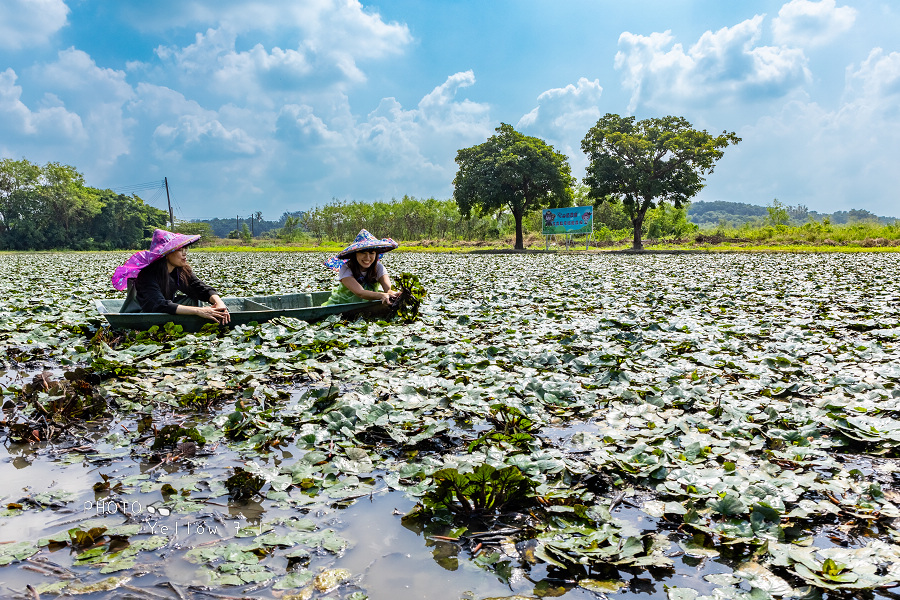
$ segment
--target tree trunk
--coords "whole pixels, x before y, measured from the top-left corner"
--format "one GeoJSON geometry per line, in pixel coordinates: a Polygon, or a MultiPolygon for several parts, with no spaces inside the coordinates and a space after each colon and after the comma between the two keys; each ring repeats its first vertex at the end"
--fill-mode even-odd
{"type": "Polygon", "coordinates": [[[642,224],[645,216],[646,208],[637,211],[632,219],[633,229],[633,243],[632,250],[639,251],[643,251],[642,238],[642,224]]]}
{"type": "Polygon", "coordinates": [[[523,211],[513,211],[515,221],[516,229],[516,236],[515,249],[520,250],[524,250],[524,241],[522,225],[523,215],[523,211]]]}

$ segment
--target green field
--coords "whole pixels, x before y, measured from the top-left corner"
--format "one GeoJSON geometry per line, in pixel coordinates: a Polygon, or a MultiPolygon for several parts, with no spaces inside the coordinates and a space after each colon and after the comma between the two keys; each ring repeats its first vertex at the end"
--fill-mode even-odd
{"type": "MultiPolygon", "coordinates": [[[[900,283],[893,253],[689,253],[633,255],[606,252],[502,254],[394,252],[384,259],[390,273],[415,272],[429,293],[414,324],[330,320],[312,325],[290,320],[193,335],[110,331],[92,309],[92,298],[112,296],[109,275],[129,254],[125,252],[0,254],[0,383],[3,409],[0,456],[0,568],[6,589],[24,598],[65,593],[91,598],[218,597],[379,599],[557,597],[584,599],[622,596],[684,600],[850,597],[895,598],[900,580],[900,426],[900,283]]],[[[196,273],[228,296],[327,289],[333,275],[320,264],[329,252],[197,252],[189,254],[196,273]]]]}

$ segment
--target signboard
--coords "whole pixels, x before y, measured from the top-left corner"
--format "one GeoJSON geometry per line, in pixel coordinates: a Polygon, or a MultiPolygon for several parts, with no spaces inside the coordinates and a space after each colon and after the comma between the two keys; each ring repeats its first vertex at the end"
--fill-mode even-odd
{"type": "Polygon", "coordinates": [[[542,235],[565,234],[592,234],[593,214],[593,206],[585,207],[573,207],[554,209],[543,209],[542,214],[542,220],[543,224],[542,235]]]}

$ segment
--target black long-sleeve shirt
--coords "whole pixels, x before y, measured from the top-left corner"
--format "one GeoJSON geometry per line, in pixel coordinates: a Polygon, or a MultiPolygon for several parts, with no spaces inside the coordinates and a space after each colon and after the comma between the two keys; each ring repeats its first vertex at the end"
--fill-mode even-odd
{"type": "Polygon", "coordinates": [[[210,296],[219,294],[216,290],[201,281],[193,274],[189,277],[186,286],[180,278],[181,268],[176,268],[166,275],[169,279],[169,285],[165,286],[165,281],[153,275],[150,269],[142,269],[135,281],[136,298],[141,307],[142,312],[159,312],[171,314],[175,314],[178,304],[172,301],[177,292],[181,292],[189,297],[200,301],[209,302],[210,296]],[[168,294],[165,293],[168,287],[168,294]]]}

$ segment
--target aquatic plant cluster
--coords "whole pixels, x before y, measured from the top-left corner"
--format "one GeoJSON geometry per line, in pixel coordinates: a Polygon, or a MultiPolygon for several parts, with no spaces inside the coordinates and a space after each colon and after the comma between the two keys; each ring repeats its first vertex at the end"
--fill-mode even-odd
{"type": "MultiPolygon", "coordinates": [[[[124,254],[0,254],[0,344],[3,362],[0,467],[0,560],[8,587],[20,594],[127,594],[155,598],[164,583],[175,597],[405,598],[403,589],[384,587],[378,567],[386,558],[359,541],[370,522],[395,520],[398,545],[406,534],[449,577],[444,597],[561,596],[590,599],[623,589],[652,596],[658,581],[672,600],[810,598],[867,590],[893,598],[900,579],[900,387],[900,287],[893,255],[390,255],[390,270],[415,273],[426,291],[417,320],[299,322],[292,319],[186,335],[173,326],[140,333],[109,330],[92,309],[91,298],[109,296],[108,276],[124,254]],[[166,567],[175,557],[183,566],[177,574],[166,567]]],[[[327,289],[332,282],[317,253],[193,254],[194,270],[228,296],[327,289]]]]}

